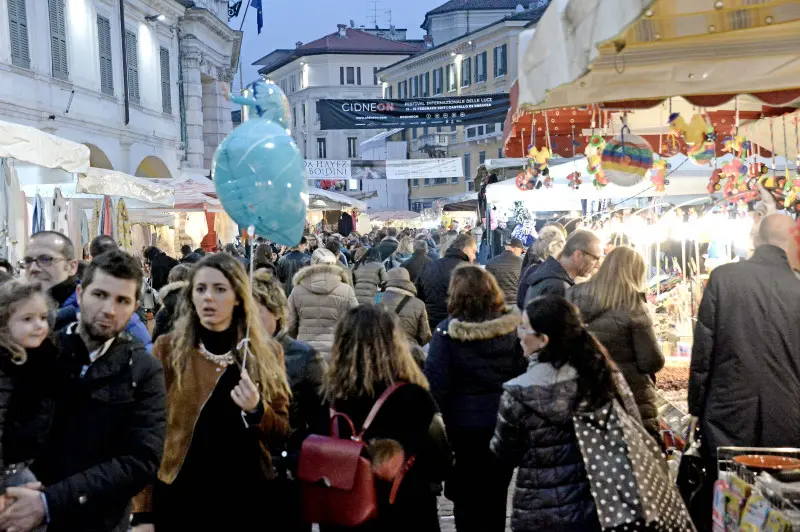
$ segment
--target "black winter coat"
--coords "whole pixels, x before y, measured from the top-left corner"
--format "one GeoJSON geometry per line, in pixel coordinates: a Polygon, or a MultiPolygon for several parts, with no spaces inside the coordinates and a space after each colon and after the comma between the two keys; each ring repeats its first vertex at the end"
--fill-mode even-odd
{"type": "Polygon", "coordinates": [[[81,368],[88,355],[79,335],[70,333],[69,327],[55,336],[59,352],[56,368],[58,383],[55,387],[55,410],[51,432],[40,459],[33,464],[32,471],[44,485],[51,521],[47,528],[49,532],[103,532],[128,530],[130,500],[144,488],[155,481],[163,452],[166,424],[166,396],[163,369],[160,363],[147,352],[142,344],[125,333],[121,333],[111,344],[108,350],[88,367],[85,376],[81,377],[81,368]]]}
{"type": "Polygon", "coordinates": [[[164,286],[168,284],[168,277],[171,270],[180,263],[171,257],[160,251],[158,251],[156,255],[150,259],[151,281],[151,287],[158,292],[164,286]]]}
{"type": "Polygon", "coordinates": [[[38,457],[49,432],[54,406],[51,391],[56,382],[54,368],[57,351],[51,339],[46,339],[39,348],[27,350],[27,359],[24,364],[18,365],[11,361],[11,355],[4,350],[0,350],[0,443],[0,473],[13,465],[27,462],[38,457]]]}
{"type": "Polygon", "coordinates": [[[495,432],[490,445],[492,452],[508,467],[518,467],[511,522],[514,532],[531,532],[544,530],[556,532],[591,532],[601,530],[581,451],[573,426],[572,417],[578,391],[576,371],[568,365],[556,370],[550,363],[540,363],[533,360],[525,374],[506,383],[501,402],[495,432]]]}
{"type": "Polygon", "coordinates": [[[385,237],[377,246],[377,247],[381,257],[381,262],[389,258],[396,251],[399,246],[399,241],[394,237],[385,237]]]}
{"type": "Polygon", "coordinates": [[[496,279],[500,288],[504,293],[506,304],[512,306],[516,305],[517,299],[518,284],[521,276],[520,270],[522,266],[522,258],[517,256],[510,251],[506,250],[504,252],[490,260],[486,266],[486,270],[492,274],[496,279]]]}
{"type": "Polygon", "coordinates": [[[757,248],[752,258],[743,262],[721,266],[712,272],[700,306],[695,330],[688,391],[689,411],[700,418],[702,432],[713,451],[719,446],[800,447],[800,328],[797,323],[800,312],[800,282],[789,265],[786,253],[776,246],[764,245],[757,248]]]}
{"type": "Polygon", "coordinates": [[[427,264],[417,285],[419,298],[425,302],[431,331],[435,329],[438,324],[447,318],[448,290],[452,273],[458,265],[470,263],[469,257],[461,250],[449,248],[443,258],[432,261],[427,264]]]}
{"type": "Polygon", "coordinates": [[[162,334],[168,334],[172,329],[174,321],[177,316],[177,304],[181,290],[188,285],[188,281],[178,281],[180,282],[170,283],[163,287],[159,292],[159,296],[162,306],[156,314],[155,319],[155,324],[152,335],[153,344],[162,334]]]}
{"type": "Polygon", "coordinates": [[[564,297],[568,288],[574,285],[574,281],[555,258],[551,256],[543,263],[535,268],[528,278],[525,294],[524,305],[525,306],[536,297],[546,295],[556,295],[564,297]]]}
{"type": "Polygon", "coordinates": [[[525,302],[525,298],[527,293],[528,283],[532,274],[534,273],[538,266],[544,263],[544,260],[540,260],[538,259],[531,259],[528,265],[523,264],[523,271],[522,271],[518,286],[517,299],[517,307],[524,310],[525,302]]]}
{"type": "Polygon", "coordinates": [[[596,299],[591,295],[588,282],[573,287],[567,291],[567,299],[580,309],[587,327],[607,350],[621,372],[633,394],[644,426],[654,437],[658,437],[659,427],[657,404],[657,395],[653,375],[664,367],[665,359],[658,344],[651,319],[643,296],[640,304],[634,311],[601,309],[596,299]]]}
{"type": "Polygon", "coordinates": [[[304,267],[309,265],[311,261],[311,256],[295,249],[279,259],[276,266],[278,278],[283,284],[285,294],[288,298],[293,288],[293,279],[295,274],[304,267]]]}
{"type": "Polygon", "coordinates": [[[427,264],[436,259],[432,259],[428,254],[420,252],[414,252],[411,258],[402,264],[401,267],[405,268],[409,273],[412,283],[417,287],[420,278],[427,264]]]}
{"type": "MultiPolygon", "coordinates": [[[[346,530],[357,530],[361,532],[440,532],[436,494],[431,485],[441,481],[439,474],[443,467],[437,460],[436,444],[432,438],[430,429],[437,407],[430,393],[422,387],[407,383],[392,394],[383,406],[365,435],[365,440],[390,439],[399,442],[408,456],[416,456],[416,460],[403,479],[394,505],[389,505],[388,500],[391,484],[376,480],[379,502],[379,516],[377,520],[356,529],[342,529],[335,527],[322,527],[323,532],[346,530]]],[[[334,406],[335,411],[347,414],[359,431],[373,405],[385,388],[375,390],[375,397],[364,397],[337,401],[334,406]]],[[[345,421],[340,419],[339,432],[343,437],[350,433],[345,421]]]]}

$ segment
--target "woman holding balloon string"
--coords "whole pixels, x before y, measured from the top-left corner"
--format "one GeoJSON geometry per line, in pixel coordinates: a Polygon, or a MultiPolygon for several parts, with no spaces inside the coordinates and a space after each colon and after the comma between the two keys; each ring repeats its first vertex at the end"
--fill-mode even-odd
{"type": "Polygon", "coordinates": [[[168,405],[168,426],[163,459],[156,484],[135,498],[134,531],[143,532],[154,528],[160,532],[191,530],[249,530],[265,521],[264,503],[269,500],[273,470],[267,444],[280,443],[289,433],[288,407],[290,392],[280,345],[264,331],[245,270],[235,258],[226,254],[216,254],[205,258],[196,265],[189,279],[189,286],[182,292],[181,311],[172,334],[159,337],[152,353],[164,363],[168,405]],[[245,338],[249,338],[249,356],[245,357],[245,338]],[[197,506],[208,499],[212,504],[197,506]]]}

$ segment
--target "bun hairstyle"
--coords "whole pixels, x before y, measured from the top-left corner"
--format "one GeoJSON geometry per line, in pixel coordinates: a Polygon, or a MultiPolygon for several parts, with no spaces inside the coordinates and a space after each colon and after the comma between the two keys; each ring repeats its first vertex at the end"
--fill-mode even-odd
{"type": "Polygon", "coordinates": [[[583,323],[579,309],[562,297],[553,295],[535,298],[525,309],[532,328],[537,334],[547,334],[549,341],[537,357],[540,362],[548,362],[558,369],[568,364],[578,372],[578,404],[585,402],[587,410],[593,410],[606,404],[616,393],[613,377],[614,368],[605,349],[587,329],[583,323]]]}

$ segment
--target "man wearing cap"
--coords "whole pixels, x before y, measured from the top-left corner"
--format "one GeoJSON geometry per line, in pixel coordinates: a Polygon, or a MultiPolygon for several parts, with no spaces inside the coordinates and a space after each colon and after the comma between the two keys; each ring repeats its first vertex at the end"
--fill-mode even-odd
{"type": "Polygon", "coordinates": [[[494,275],[505,297],[506,304],[510,306],[516,306],[518,286],[520,278],[523,260],[521,256],[524,250],[524,245],[521,240],[517,238],[513,238],[505,247],[505,251],[492,259],[487,263],[486,270],[494,275]]]}

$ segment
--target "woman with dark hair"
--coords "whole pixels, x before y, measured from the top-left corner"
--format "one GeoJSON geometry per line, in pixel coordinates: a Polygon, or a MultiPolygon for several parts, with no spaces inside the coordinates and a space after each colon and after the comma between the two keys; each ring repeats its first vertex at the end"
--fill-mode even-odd
{"type": "Polygon", "coordinates": [[[384,286],[387,280],[387,275],[386,270],[382,262],[380,251],[377,247],[373,247],[366,252],[354,266],[352,271],[354,284],[355,293],[359,304],[373,303],[380,288],[384,286]]]}
{"type": "MultiPolygon", "coordinates": [[[[377,400],[387,388],[396,384],[404,384],[389,396],[365,434],[364,440],[369,442],[376,478],[379,510],[377,519],[357,528],[358,532],[436,532],[440,530],[437,509],[437,493],[433,486],[441,481],[451,462],[450,454],[438,451],[447,445],[432,436],[441,425],[434,400],[429,391],[427,380],[410,353],[408,344],[394,314],[378,306],[367,304],[349,310],[338,323],[329,366],[323,384],[324,395],[333,409],[348,416],[358,431],[377,400]],[[416,457],[400,483],[394,504],[390,504],[389,498],[397,471],[388,465],[408,463],[410,457],[416,457]]],[[[339,418],[339,433],[345,438],[351,433],[346,421],[339,418]]],[[[337,529],[325,527],[326,532],[337,529]]]]}
{"type": "Polygon", "coordinates": [[[456,527],[459,532],[503,532],[505,528],[507,491],[513,469],[503,467],[490,452],[489,443],[494,431],[503,383],[523,373],[527,364],[516,336],[516,329],[520,322],[520,312],[506,307],[503,294],[493,276],[479,266],[465,265],[454,269],[449,287],[448,318],[437,326],[430,344],[425,369],[433,395],[441,409],[456,459],[453,473],[446,485],[446,494],[454,503],[456,527]]]}
{"type": "Polygon", "coordinates": [[[246,272],[236,257],[225,253],[206,256],[192,269],[187,286],[180,292],[179,313],[173,333],[161,336],[155,344],[153,355],[163,363],[168,405],[167,434],[158,479],[152,489],[136,496],[134,524],[151,524],[160,532],[192,530],[251,530],[268,520],[263,504],[270,497],[273,468],[267,446],[279,444],[289,433],[288,405],[290,393],[280,344],[264,331],[246,272]],[[213,487],[213,504],[197,507],[209,498],[209,487],[213,487]],[[247,334],[249,338],[246,350],[242,343],[247,334]]]}
{"type": "Polygon", "coordinates": [[[578,410],[592,411],[608,403],[616,393],[612,365],[603,348],[584,326],[577,308],[559,296],[543,296],[533,300],[525,310],[519,330],[520,342],[531,362],[526,373],[505,384],[495,434],[491,442],[491,451],[508,467],[519,467],[513,503],[512,528],[515,532],[547,530],[601,531],[582,454],[572,420],[578,410]]]}

